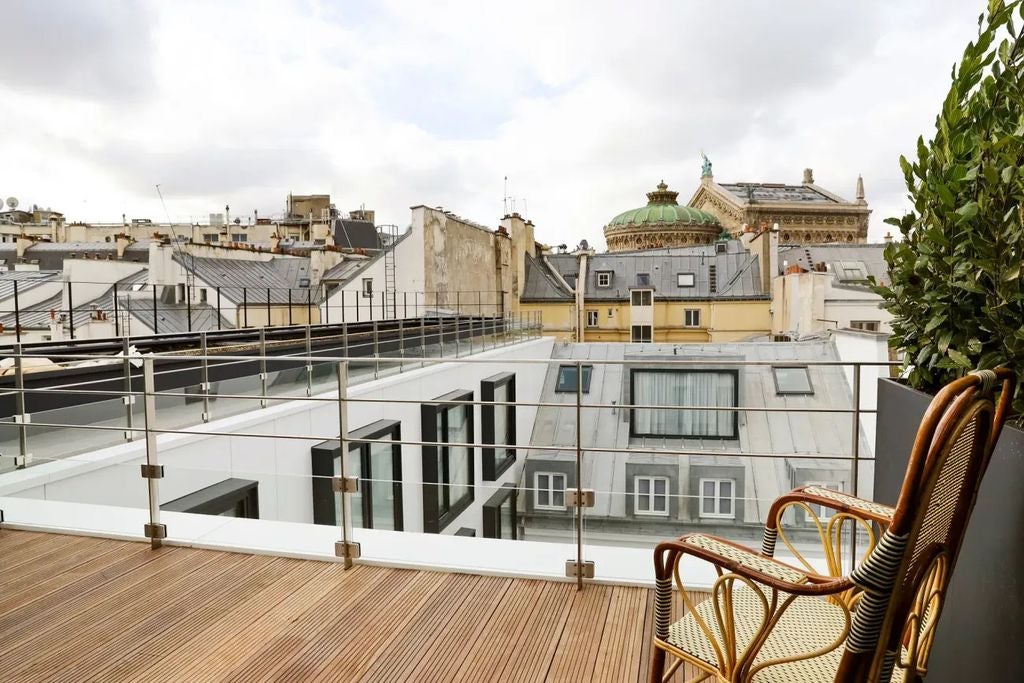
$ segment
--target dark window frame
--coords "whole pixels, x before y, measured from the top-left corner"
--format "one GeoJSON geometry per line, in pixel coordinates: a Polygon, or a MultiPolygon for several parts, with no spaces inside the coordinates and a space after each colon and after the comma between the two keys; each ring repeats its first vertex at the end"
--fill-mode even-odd
{"type": "MultiPolygon", "coordinates": [[[[482,458],[482,478],[486,481],[495,481],[516,462],[516,405],[500,406],[481,404],[481,435],[483,444],[492,444],[492,447],[484,446],[481,450],[482,458]],[[507,430],[504,443],[498,443],[496,439],[494,418],[496,409],[505,409],[507,430]],[[504,446],[505,456],[499,461],[496,456],[498,450],[497,446],[504,446]]],[[[481,380],[481,401],[493,403],[497,388],[507,386],[506,402],[515,404],[516,398],[516,374],[511,372],[503,372],[481,380]]]]}
{"type": "Polygon", "coordinates": [[[229,478],[163,504],[159,508],[164,511],[212,515],[219,515],[226,510],[233,509],[237,512],[236,517],[254,519],[259,519],[258,481],[233,478],[229,478]]]}
{"type": "Polygon", "coordinates": [[[738,424],[739,420],[739,370],[726,368],[689,368],[685,369],[669,368],[635,368],[630,371],[629,383],[630,405],[637,404],[635,384],[638,373],[671,373],[680,374],[703,373],[726,373],[733,376],[733,407],[731,424],[732,428],[731,434],[725,435],[698,435],[686,434],[674,435],[637,432],[635,428],[635,408],[629,408],[629,437],[634,438],[693,438],[727,440],[739,440],[738,424]]]}
{"type": "MultiPolygon", "coordinates": [[[[567,369],[576,370],[577,366],[574,364],[561,364],[558,368],[556,378],[555,393],[575,393],[577,390],[577,381],[573,381],[571,387],[563,388],[562,375],[563,371],[567,369]]],[[[589,393],[593,371],[593,364],[581,364],[582,378],[582,393],[585,394],[589,393]]]]}
{"type": "Polygon", "coordinates": [[[631,307],[649,307],[653,305],[653,289],[637,288],[631,289],[630,303],[631,307]],[[639,302],[635,301],[639,298],[639,302]]]}
{"type": "Polygon", "coordinates": [[[516,483],[506,483],[493,494],[483,505],[483,529],[482,533],[484,538],[502,539],[501,532],[501,509],[509,500],[512,520],[512,538],[507,540],[518,540],[518,516],[517,503],[518,491],[516,483]]]}
{"type": "MultiPolygon", "coordinates": [[[[451,459],[450,446],[446,443],[439,445],[422,445],[423,499],[423,527],[425,533],[440,533],[473,503],[475,492],[475,448],[468,447],[468,480],[467,493],[453,502],[450,497],[450,483],[451,459]],[[443,472],[438,472],[438,451],[440,447],[443,472]]],[[[473,443],[475,432],[473,403],[457,404],[428,402],[421,404],[421,435],[424,442],[447,442],[449,429],[447,411],[458,408],[466,409],[469,443],[473,443]],[[436,432],[438,412],[443,410],[443,435],[436,432]]],[[[474,391],[459,389],[436,398],[435,401],[474,401],[474,391]]]]}
{"type": "MultiPolygon", "coordinates": [[[[401,422],[396,420],[379,420],[349,433],[347,440],[349,453],[358,450],[360,459],[360,473],[359,486],[362,502],[361,516],[362,528],[372,528],[373,512],[372,492],[369,482],[373,477],[370,449],[373,444],[359,441],[363,439],[381,439],[389,435],[396,443],[392,443],[392,458],[394,517],[394,530],[402,531],[404,527],[404,515],[402,489],[401,442],[401,422]]],[[[313,524],[338,525],[337,496],[333,489],[332,480],[335,475],[335,463],[341,456],[340,440],[329,440],[316,445],[311,450],[313,514],[313,524]]]]}
{"type": "Polygon", "coordinates": [[[701,309],[697,308],[688,308],[684,310],[684,314],[683,327],[690,328],[697,328],[701,327],[701,309]],[[691,320],[695,317],[695,321],[691,320]]]}
{"type": "Polygon", "coordinates": [[[361,279],[361,292],[363,298],[373,298],[373,277],[365,277],[361,279]]]}
{"type": "Polygon", "coordinates": [[[653,325],[631,325],[631,343],[653,343],[653,325]],[[645,328],[647,332],[646,336],[644,332],[645,328]]]}
{"type": "Polygon", "coordinates": [[[809,366],[798,364],[782,364],[780,365],[772,365],[771,370],[775,387],[775,393],[782,396],[791,395],[815,395],[814,386],[810,376],[809,366]],[[780,386],[778,376],[776,372],[779,369],[786,369],[790,370],[799,369],[803,369],[807,380],[808,390],[783,390],[780,386]]]}

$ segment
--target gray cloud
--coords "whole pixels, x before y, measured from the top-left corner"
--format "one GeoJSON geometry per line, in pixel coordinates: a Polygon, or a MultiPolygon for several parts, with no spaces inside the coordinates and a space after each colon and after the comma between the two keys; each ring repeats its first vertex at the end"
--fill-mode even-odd
{"type": "Polygon", "coordinates": [[[0,24],[4,33],[0,45],[0,82],[18,90],[91,99],[120,101],[136,99],[151,91],[153,75],[151,68],[153,17],[149,7],[143,3],[88,0],[18,0],[4,4],[0,24]]]}

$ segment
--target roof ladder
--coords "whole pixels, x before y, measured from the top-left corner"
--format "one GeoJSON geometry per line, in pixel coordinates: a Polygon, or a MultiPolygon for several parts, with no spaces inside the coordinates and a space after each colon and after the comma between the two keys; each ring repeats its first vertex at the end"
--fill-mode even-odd
{"type": "Polygon", "coordinates": [[[398,236],[398,225],[379,225],[380,237],[384,251],[384,273],[385,285],[384,292],[385,302],[385,319],[397,319],[396,268],[394,249],[398,236]]]}

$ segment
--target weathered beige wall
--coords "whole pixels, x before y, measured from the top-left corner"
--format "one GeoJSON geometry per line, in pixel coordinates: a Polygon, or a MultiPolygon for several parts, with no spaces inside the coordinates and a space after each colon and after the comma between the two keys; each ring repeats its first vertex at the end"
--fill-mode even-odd
{"type": "MultiPolygon", "coordinates": [[[[428,299],[436,295],[439,307],[455,307],[460,300],[465,310],[465,301],[480,301],[479,312],[485,315],[500,313],[503,303],[503,292],[508,293],[512,291],[513,274],[510,237],[470,223],[445,212],[430,208],[424,210],[423,223],[424,257],[424,283],[428,299]]],[[[504,305],[511,306],[511,301],[504,301],[504,305]]]]}

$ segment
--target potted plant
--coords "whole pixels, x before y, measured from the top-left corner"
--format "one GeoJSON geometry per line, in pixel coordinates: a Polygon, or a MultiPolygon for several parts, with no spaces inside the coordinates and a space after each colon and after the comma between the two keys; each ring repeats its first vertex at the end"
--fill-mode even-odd
{"type": "MultiPolygon", "coordinates": [[[[935,390],[974,368],[1012,367],[1024,381],[1024,275],[1021,271],[1024,240],[1024,25],[1021,1],[992,0],[979,21],[977,39],[969,43],[953,76],[931,140],[917,139],[917,160],[899,159],[914,210],[900,218],[887,219],[903,236],[885,249],[890,282],[872,284],[893,316],[890,346],[903,352],[902,381],[879,380],[875,499],[892,504],[900,487],[918,423],[935,390]]],[[[1024,446],[1024,388],[1019,383],[1013,405],[1016,415],[1008,424],[993,455],[950,588],[931,658],[929,680],[1015,680],[1024,665],[1024,655],[1017,645],[1024,637],[1024,583],[1019,579],[1024,558],[1024,446]]]]}

